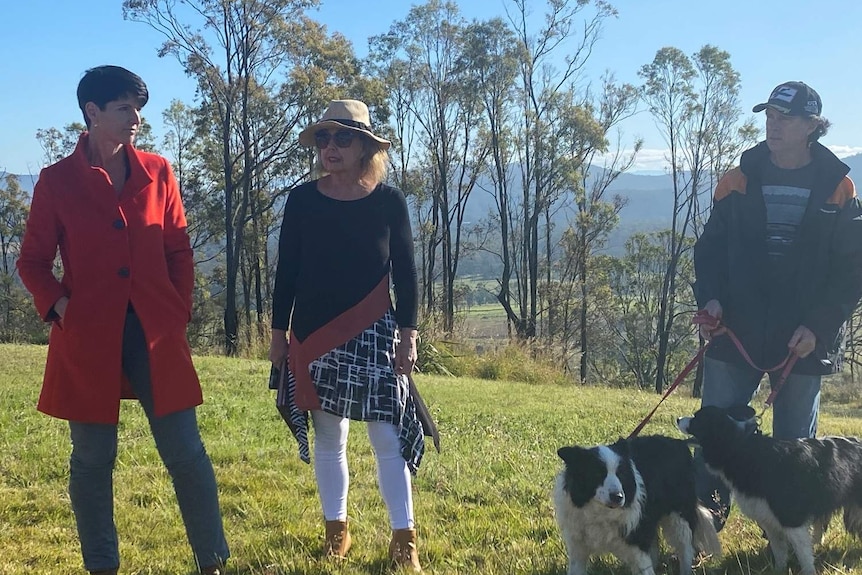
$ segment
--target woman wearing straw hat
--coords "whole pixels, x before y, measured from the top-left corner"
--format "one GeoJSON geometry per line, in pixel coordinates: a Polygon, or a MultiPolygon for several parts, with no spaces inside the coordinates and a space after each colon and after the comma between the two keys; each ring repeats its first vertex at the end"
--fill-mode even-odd
{"type": "Polygon", "coordinates": [[[309,462],[306,414],[310,412],[315,435],[314,468],[325,520],[325,554],[344,559],[351,545],[347,515],[348,471],[346,447],[350,419],[367,422],[369,436],[377,461],[379,488],[388,509],[392,536],[388,554],[397,566],[419,571],[411,491],[411,474],[418,469],[424,450],[423,430],[407,380],[416,360],[418,290],[411,229],[405,197],[400,190],[381,183],[386,171],[390,142],[372,133],[367,105],[357,100],[333,100],[320,121],[304,129],[298,138],[301,145],[318,149],[315,171],[321,177],[291,190],[284,210],[274,294],[270,359],[276,367],[287,363],[279,390],[279,405],[300,445],[300,457],[309,462]],[[396,307],[390,301],[390,279],[394,285],[396,307]]]}

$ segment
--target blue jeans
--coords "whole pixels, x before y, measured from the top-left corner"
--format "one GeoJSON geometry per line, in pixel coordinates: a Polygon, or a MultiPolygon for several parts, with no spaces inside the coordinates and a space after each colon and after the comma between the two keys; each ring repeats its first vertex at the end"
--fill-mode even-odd
{"type": "MultiPolygon", "coordinates": [[[[140,322],[133,312],[126,316],[123,344],[123,369],[148,418],[157,449],[171,477],[188,537],[198,568],[222,564],[230,555],[224,535],[213,468],[200,437],[194,407],[160,417],[154,417],[147,348],[140,322]]],[[[69,421],[72,447],[69,491],[78,531],[85,568],[90,571],[117,569],[120,563],[117,534],[113,514],[113,492],[112,475],[117,453],[117,425],[95,424],[69,421]]]]}
{"type": "MultiPolygon", "coordinates": [[[[803,375],[791,373],[777,395],[773,404],[773,436],[777,439],[791,439],[812,437],[816,434],[820,401],[821,375],[803,375]]],[[[748,405],[758,389],[764,374],[746,365],[736,365],[706,357],[704,361],[702,406],[716,406],[724,408],[736,405],[748,405]]],[[[698,497],[703,504],[713,512],[717,529],[722,528],[729,512],[731,501],[729,489],[721,480],[707,470],[699,447],[695,452],[696,483],[698,497]]],[[[770,386],[777,384],[780,372],[769,373],[770,386]]]]}

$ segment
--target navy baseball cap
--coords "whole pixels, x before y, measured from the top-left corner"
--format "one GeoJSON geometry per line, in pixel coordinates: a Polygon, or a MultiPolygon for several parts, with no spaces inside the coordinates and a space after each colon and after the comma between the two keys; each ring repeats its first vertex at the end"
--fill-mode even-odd
{"type": "Polygon", "coordinates": [[[767,102],[759,104],[753,107],[752,111],[756,113],[771,107],[783,114],[794,116],[820,116],[822,109],[821,98],[815,90],[803,82],[793,81],[780,84],[772,92],[767,102]]]}

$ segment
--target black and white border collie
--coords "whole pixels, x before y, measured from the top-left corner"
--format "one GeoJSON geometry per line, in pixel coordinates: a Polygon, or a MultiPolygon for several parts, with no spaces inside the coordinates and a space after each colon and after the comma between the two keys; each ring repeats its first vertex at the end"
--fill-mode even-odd
{"type": "Polygon", "coordinates": [[[834,437],[811,439],[780,440],[758,433],[752,423],[755,410],[746,406],[750,420],[722,408],[708,406],[702,408],[691,417],[678,418],[678,426],[681,431],[693,436],[699,443],[708,469],[719,476],[730,488],[740,511],[759,524],[768,538],[777,571],[786,572],[789,548],[793,549],[803,575],[815,575],[812,536],[809,529],[814,526],[814,539],[818,544],[832,516],[842,508],[845,528],[851,534],[862,537],[862,442],[854,438],[834,437]]]}
{"type": "Polygon", "coordinates": [[[575,446],[562,447],[557,451],[565,465],[557,477],[553,496],[556,518],[568,551],[568,575],[585,575],[590,555],[612,553],[638,575],[653,575],[658,561],[658,527],[662,528],[663,535],[678,556],[681,575],[690,574],[695,549],[718,556],[722,551],[709,511],[698,504],[695,490],[693,460],[688,446],[684,441],[662,436],[646,436],[620,440],[613,444],[587,448],[575,446]]]}

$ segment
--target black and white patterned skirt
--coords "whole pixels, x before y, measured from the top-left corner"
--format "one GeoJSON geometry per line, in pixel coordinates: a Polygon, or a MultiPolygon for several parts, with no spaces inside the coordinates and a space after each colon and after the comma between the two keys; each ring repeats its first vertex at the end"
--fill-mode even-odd
{"type": "MultiPolygon", "coordinates": [[[[389,422],[398,428],[402,456],[413,474],[418,470],[424,451],[424,435],[409,388],[407,376],[395,374],[394,366],[396,339],[396,324],[393,313],[390,309],[384,316],[357,336],[313,361],[308,367],[320,401],[322,410],[331,414],[359,421],[389,422]]],[[[308,413],[296,406],[295,397],[296,384],[293,374],[288,371],[277,394],[277,405],[298,443],[300,456],[303,461],[310,463],[308,413]]]]}

